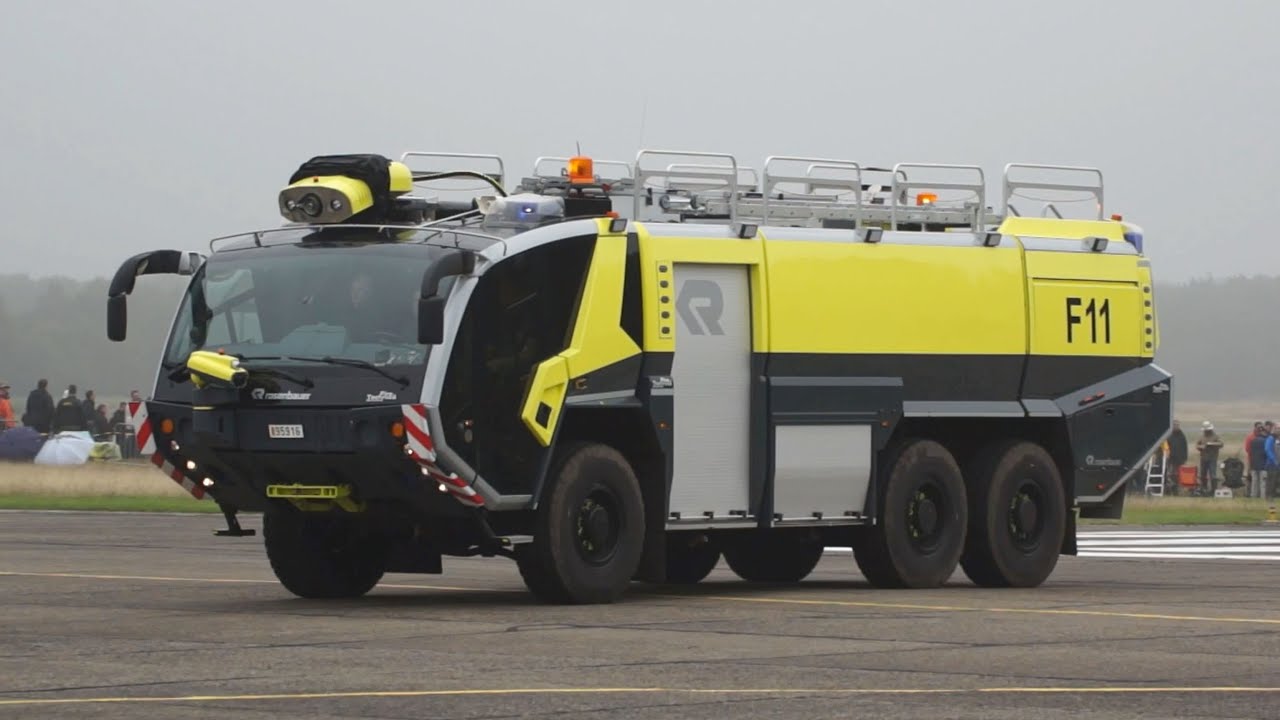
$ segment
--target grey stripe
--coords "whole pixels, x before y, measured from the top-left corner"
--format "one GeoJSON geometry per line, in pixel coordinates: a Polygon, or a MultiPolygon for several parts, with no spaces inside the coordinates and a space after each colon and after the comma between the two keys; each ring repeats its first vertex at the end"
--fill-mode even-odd
{"type": "Polygon", "coordinates": [[[792,376],[771,377],[770,384],[779,387],[900,387],[904,384],[901,378],[891,377],[852,377],[830,376],[806,376],[802,377],[792,376]]]}
{"type": "Polygon", "coordinates": [[[1028,417],[1061,417],[1063,412],[1055,401],[1046,399],[1023,399],[1021,402],[1026,411],[1028,417]]]}
{"type": "Polygon", "coordinates": [[[613,400],[634,398],[636,393],[632,390],[622,390],[618,391],[613,391],[583,394],[566,397],[565,405],[577,405],[588,404],[613,400]]]}
{"type": "Polygon", "coordinates": [[[1019,401],[908,401],[903,403],[904,415],[910,417],[1026,417],[1026,412],[1019,401]]]}

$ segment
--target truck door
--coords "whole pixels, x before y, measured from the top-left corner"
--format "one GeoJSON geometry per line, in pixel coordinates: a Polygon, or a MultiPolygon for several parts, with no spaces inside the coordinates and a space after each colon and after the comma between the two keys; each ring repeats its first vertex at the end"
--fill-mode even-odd
{"type": "Polygon", "coordinates": [[[685,517],[725,517],[749,511],[749,459],[752,331],[749,266],[676,262],[658,265],[659,287],[664,287],[663,275],[670,275],[674,311],[671,324],[660,328],[674,335],[675,346],[671,374],[674,390],[673,478],[669,511],[685,517]]]}
{"type": "Polygon", "coordinates": [[[646,224],[639,226],[644,313],[645,351],[655,359],[670,357],[670,409],[671,425],[669,521],[677,522],[754,517],[760,510],[764,491],[768,438],[764,415],[764,353],[768,339],[763,236],[735,237],[726,228],[646,224]]]}
{"type": "Polygon", "coordinates": [[[498,263],[479,279],[460,325],[446,372],[440,403],[441,421],[448,445],[495,489],[504,494],[530,493],[545,450],[523,425],[520,415],[526,388],[541,362],[565,350],[578,298],[591,257],[595,236],[580,236],[530,249],[498,263]]]}

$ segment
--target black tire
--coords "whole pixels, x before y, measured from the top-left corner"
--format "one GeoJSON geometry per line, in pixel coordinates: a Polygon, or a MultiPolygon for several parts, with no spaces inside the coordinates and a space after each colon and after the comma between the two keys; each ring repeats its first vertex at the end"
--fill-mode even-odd
{"type": "Polygon", "coordinates": [[[965,573],[975,584],[985,587],[1035,587],[1044,582],[1056,567],[1065,534],[1067,510],[1060,473],[1050,454],[1035,443],[1014,441],[989,447],[977,455],[968,470],[971,526],[961,564],[965,573]]]}
{"type": "Polygon", "coordinates": [[[364,595],[378,583],[384,574],[388,555],[388,545],[382,537],[365,532],[357,518],[329,513],[307,513],[286,509],[272,509],[264,514],[263,527],[264,544],[271,568],[284,587],[299,597],[313,599],[353,598],[364,595]]]}
{"type": "Polygon", "coordinates": [[[673,532],[667,534],[665,541],[666,549],[666,580],[667,584],[686,585],[696,584],[706,578],[719,562],[721,554],[718,544],[708,536],[695,532],[673,532]]]}
{"type": "Polygon", "coordinates": [[[533,542],[517,555],[517,562],[528,589],[541,601],[560,604],[597,604],[614,602],[622,596],[638,568],[644,544],[644,507],[638,480],[624,457],[612,448],[597,443],[570,447],[553,469],[539,508],[533,542]]]}
{"type": "Polygon", "coordinates": [[[887,588],[931,588],[941,586],[953,575],[963,551],[968,517],[968,508],[963,476],[955,459],[945,447],[934,441],[917,439],[905,442],[887,455],[877,498],[877,521],[854,547],[855,559],[860,570],[873,586],[887,588]]]}
{"type": "Polygon", "coordinates": [[[725,543],[723,554],[727,564],[733,572],[745,581],[767,583],[793,583],[801,581],[810,574],[822,557],[824,546],[820,540],[801,532],[772,530],[750,532],[725,543]]]}

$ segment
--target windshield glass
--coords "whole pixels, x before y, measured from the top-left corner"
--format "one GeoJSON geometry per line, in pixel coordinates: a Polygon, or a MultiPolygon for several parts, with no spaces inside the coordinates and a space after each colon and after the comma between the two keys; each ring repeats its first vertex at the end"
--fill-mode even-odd
{"type": "MultiPolygon", "coordinates": [[[[417,342],[417,300],[426,268],[450,250],[432,246],[384,243],[354,244],[327,243],[278,245],[214,253],[200,270],[183,301],[166,354],[166,363],[175,366],[184,362],[192,350],[209,349],[249,357],[330,357],[360,360],[379,365],[423,365],[429,349],[417,342]]],[[[447,293],[453,281],[449,278],[440,290],[447,293]]]]}

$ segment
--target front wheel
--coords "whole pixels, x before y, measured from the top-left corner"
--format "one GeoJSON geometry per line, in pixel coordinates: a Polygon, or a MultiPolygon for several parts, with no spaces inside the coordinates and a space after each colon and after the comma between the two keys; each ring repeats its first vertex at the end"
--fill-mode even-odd
{"type": "Polygon", "coordinates": [[[1060,474],[1051,456],[1039,445],[1029,442],[1011,442],[986,449],[976,457],[969,470],[972,526],[961,563],[966,575],[978,585],[988,587],[1034,587],[1044,582],[1056,566],[1064,538],[1067,512],[1060,474]]]}
{"type": "Polygon", "coordinates": [[[959,466],[949,451],[937,442],[920,439],[907,442],[887,455],[887,477],[878,487],[876,524],[866,530],[866,535],[854,548],[857,565],[873,586],[891,588],[930,588],[942,585],[955,571],[963,548],[968,518],[968,508],[964,482],[959,466]]]}
{"type": "Polygon", "coordinates": [[[569,449],[551,474],[549,484],[539,508],[533,543],[516,556],[520,571],[528,589],[543,602],[581,604],[610,603],[620,598],[639,566],[644,542],[644,509],[639,483],[631,467],[618,451],[601,444],[583,444],[569,449]]]}
{"type": "Polygon", "coordinates": [[[388,553],[387,543],[379,536],[368,532],[356,517],[329,513],[309,513],[280,508],[270,510],[264,514],[263,527],[264,545],[272,570],[285,588],[302,598],[321,599],[361,597],[376,585],[384,574],[388,553]]]}

